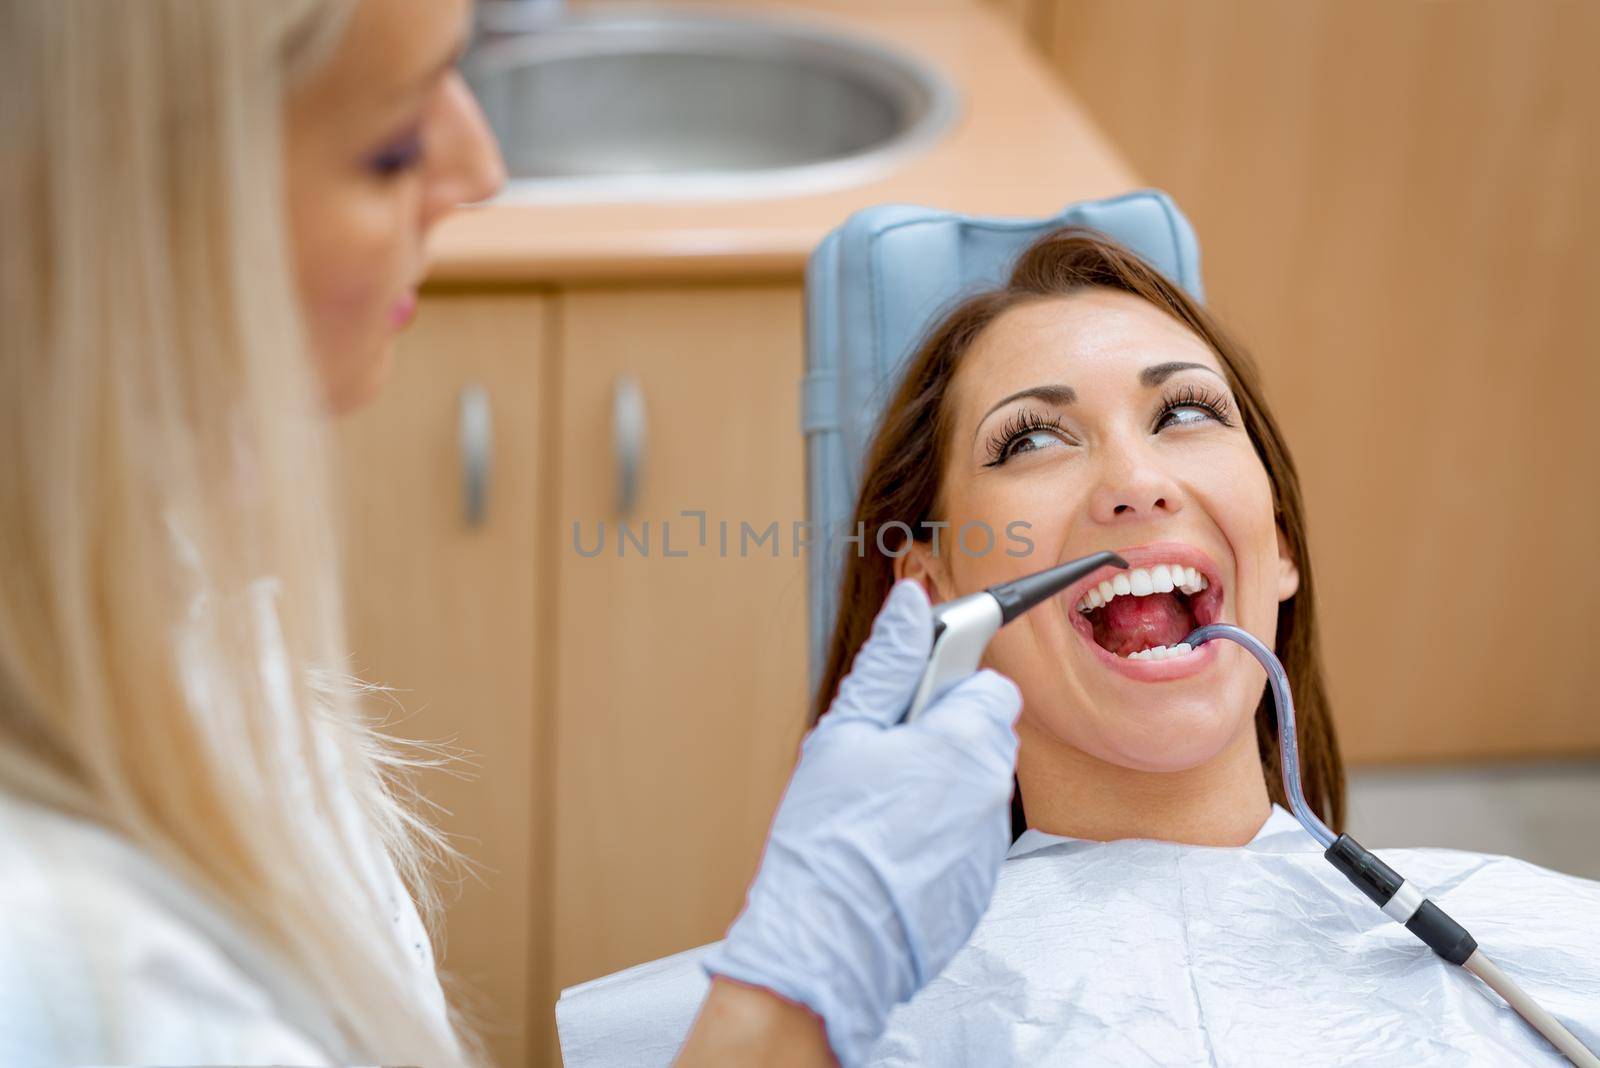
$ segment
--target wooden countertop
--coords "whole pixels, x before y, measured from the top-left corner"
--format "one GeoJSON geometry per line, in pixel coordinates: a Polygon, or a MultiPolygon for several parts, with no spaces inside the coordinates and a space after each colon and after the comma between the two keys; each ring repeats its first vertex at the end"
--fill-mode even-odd
{"type": "Polygon", "coordinates": [[[887,176],[862,185],[810,195],[747,200],[516,205],[496,203],[462,210],[440,224],[432,238],[430,284],[612,281],[659,278],[798,277],[810,252],[825,234],[858,208],[895,201],[985,214],[1022,216],[1050,214],[1072,201],[1112,195],[1140,186],[1135,173],[1078,102],[996,11],[976,0],[724,0],[702,3],[695,7],[749,10],[756,6],[859,34],[921,57],[951,78],[961,95],[961,114],[943,139],[887,176]]]}

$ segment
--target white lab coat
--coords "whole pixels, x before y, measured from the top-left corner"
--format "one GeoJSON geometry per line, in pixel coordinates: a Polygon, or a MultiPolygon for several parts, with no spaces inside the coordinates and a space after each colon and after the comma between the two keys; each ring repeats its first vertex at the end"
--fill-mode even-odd
{"type": "MultiPolygon", "coordinates": [[[[207,898],[118,835],[97,826],[0,792],[0,1065],[11,1068],[76,1064],[126,1064],[329,1065],[353,1061],[320,1001],[245,928],[207,898]]],[[[415,978],[443,1014],[444,1002],[418,913],[395,877],[396,935],[415,947],[415,978]]]]}
{"type": "MultiPolygon", "coordinates": [[[[103,828],[0,791],[0,1068],[92,1064],[328,1065],[359,1060],[306,984],[222,906],[123,838],[103,828]]],[[[444,1019],[447,1009],[425,928],[392,863],[338,775],[339,759],[325,736],[317,754],[323,766],[307,773],[329,776],[339,823],[361,852],[354,860],[385,902],[423,1004],[444,1019]]],[[[287,671],[275,612],[276,582],[265,578],[251,587],[263,649],[262,670],[270,675],[287,671]]],[[[206,665],[194,646],[179,640],[186,680],[196,701],[206,698],[206,665]]],[[[285,679],[268,692],[288,694],[285,679]]]]}

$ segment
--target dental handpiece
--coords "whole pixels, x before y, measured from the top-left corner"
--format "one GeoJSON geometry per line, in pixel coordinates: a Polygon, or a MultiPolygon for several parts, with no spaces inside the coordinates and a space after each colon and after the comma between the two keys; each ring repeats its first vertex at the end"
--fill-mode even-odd
{"type": "Polygon", "coordinates": [[[1129,564],[1113,552],[1100,552],[934,606],[933,640],[930,656],[903,721],[910,722],[963,679],[976,672],[987,645],[1001,627],[1081,579],[1108,565],[1126,569],[1129,564]]]}
{"type": "Polygon", "coordinates": [[[1215,638],[1226,638],[1244,647],[1266,671],[1272,690],[1277,718],[1284,788],[1294,815],[1311,836],[1325,848],[1325,858],[1389,917],[1402,925],[1445,961],[1464,967],[1490,987],[1578,1068],[1600,1068],[1600,1059],[1582,1045],[1575,1036],[1482,953],[1473,937],[1423,893],[1348,835],[1335,835],[1307,805],[1302,791],[1292,696],[1285,668],[1265,643],[1249,632],[1231,624],[1210,624],[1197,629],[1185,640],[1195,648],[1215,638]]]}

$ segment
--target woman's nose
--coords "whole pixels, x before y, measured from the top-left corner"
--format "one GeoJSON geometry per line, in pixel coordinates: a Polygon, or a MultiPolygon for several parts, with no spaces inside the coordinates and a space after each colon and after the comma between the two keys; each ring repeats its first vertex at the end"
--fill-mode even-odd
{"type": "Polygon", "coordinates": [[[1110,460],[1091,496],[1090,503],[1091,518],[1100,523],[1126,523],[1176,515],[1183,507],[1181,491],[1176,481],[1154,458],[1138,453],[1127,453],[1110,460]]]}
{"type": "Polygon", "coordinates": [[[444,88],[443,112],[437,125],[437,147],[430,145],[429,154],[436,167],[425,196],[423,223],[425,228],[460,205],[483,200],[494,194],[506,181],[506,172],[498,145],[470,89],[457,72],[451,72],[444,88]]]}

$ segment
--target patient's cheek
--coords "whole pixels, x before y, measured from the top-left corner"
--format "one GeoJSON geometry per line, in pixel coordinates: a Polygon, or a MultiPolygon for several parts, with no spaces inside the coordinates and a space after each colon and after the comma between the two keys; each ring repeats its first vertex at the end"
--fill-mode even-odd
{"type": "Polygon", "coordinates": [[[1012,626],[1001,630],[987,650],[984,663],[1014,681],[1023,694],[1025,715],[1030,708],[1057,716],[1064,701],[1070,702],[1071,697],[1060,684],[1064,658],[1052,652],[1061,648],[1060,644],[1068,635],[1052,636],[1038,628],[1012,626]]]}

